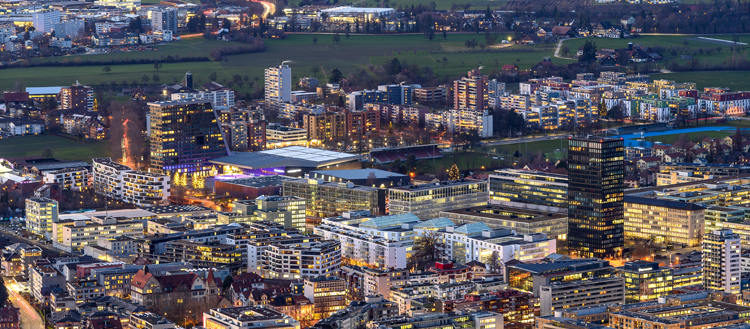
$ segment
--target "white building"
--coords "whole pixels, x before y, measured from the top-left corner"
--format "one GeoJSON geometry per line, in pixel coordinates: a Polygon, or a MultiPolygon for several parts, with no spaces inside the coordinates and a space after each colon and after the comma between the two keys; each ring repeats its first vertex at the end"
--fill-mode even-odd
{"type": "Polygon", "coordinates": [[[292,84],[291,69],[288,65],[282,64],[281,66],[269,68],[265,70],[265,100],[272,103],[287,102],[291,102],[291,88],[292,84]]]}
{"type": "Polygon", "coordinates": [[[133,10],[134,9],[140,9],[141,5],[141,0],[97,0],[93,3],[97,6],[115,7],[119,9],[133,10]]]}
{"type": "Polygon", "coordinates": [[[178,19],[178,13],[176,8],[161,8],[159,9],[150,11],[151,25],[152,31],[160,31],[165,30],[175,32],[177,31],[178,19]]]}
{"type": "Polygon", "coordinates": [[[489,110],[480,111],[476,111],[465,109],[457,110],[453,109],[440,112],[428,113],[425,114],[425,127],[432,130],[437,130],[441,125],[450,133],[456,132],[463,133],[467,133],[475,129],[479,136],[483,138],[491,137],[493,134],[493,115],[489,114],[489,110]]]}
{"type": "Polygon", "coordinates": [[[740,236],[730,230],[718,230],[704,234],[703,241],[703,284],[705,289],[710,290],[719,290],[727,293],[740,294],[740,280],[741,274],[740,265],[741,243],[740,236]]]}
{"type": "Polygon", "coordinates": [[[551,284],[540,286],[539,300],[540,302],[540,312],[542,316],[546,316],[553,315],[555,311],[562,310],[566,308],[608,304],[606,305],[614,304],[625,305],[625,279],[620,277],[610,277],[608,278],[597,278],[585,280],[579,280],[564,282],[555,282],[551,284]]]}
{"type": "Polygon", "coordinates": [[[66,37],[66,36],[74,39],[83,36],[85,27],[85,20],[79,19],[69,20],[60,22],[54,25],[54,31],[55,37],[62,38],[66,37]]]}
{"type": "Polygon", "coordinates": [[[27,230],[33,234],[46,236],[46,238],[50,238],[52,233],[53,223],[57,222],[59,213],[58,202],[55,200],[41,197],[43,198],[27,198],[25,210],[26,212],[26,220],[27,230]]]}
{"type": "Polygon", "coordinates": [[[88,179],[89,173],[87,169],[82,167],[77,168],[69,168],[51,171],[46,171],[44,174],[43,180],[45,184],[58,184],[65,190],[79,190],[88,186],[89,178],[88,179]]]}
{"type": "Polygon", "coordinates": [[[15,136],[26,135],[36,135],[40,134],[44,132],[44,126],[43,122],[39,121],[25,120],[14,120],[7,125],[7,130],[10,134],[15,136]]]}
{"type": "Polygon", "coordinates": [[[163,43],[168,42],[172,42],[173,40],[173,31],[169,30],[155,30],[157,31],[153,31],[153,39],[155,42],[159,42],[163,43]]]}
{"type": "Polygon", "coordinates": [[[211,91],[200,91],[193,93],[175,93],[171,95],[171,100],[193,100],[200,99],[210,101],[213,108],[219,110],[235,107],[235,92],[230,88],[220,88],[222,89],[211,91]]]}
{"type": "Polygon", "coordinates": [[[303,128],[299,128],[282,126],[279,124],[269,124],[266,128],[266,143],[267,147],[272,148],[291,146],[305,146],[307,143],[307,130],[303,128]]]}
{"type": "Polygon", "coordinates": [[[36,30],[45,33],[51,33],[54,29],[56,24],[60,23],[61,12],[53,10],[44,10],[33,13],[32,23],[36,30]]]}
{"type": "Polygon", "coordinates": [[[300,329],[300,322],[289,316],[269,307],[257,306],[243,306],[241,307],[217,308],[203,314],[203,326],[207,328],[238,329],[253,328],[276,329],[300,329]]]}
{"type": "Polygon", "coordinates": [[[121,200],[141,206],[158,205],[166,203],[170,194],[169,176],[161,175],[140,171],[135,171],[124,165],[115,162],[108,158],[94,158],[93,163],[94,167],[93,172],[93,185],[96,193],[104,195],[111,198],[121,200]]]}
{"type": "Polygon", "coordinates": [[[488,264],[494,251],[497,255],[499,265],[514,259],[524,262],[534,262],[539,261],[556,252],[556,240],[548,238],[546,234],[540,233],[520,236],[514,235],[509,229],[490,229],[485,223],[469,223],[456,227],[448,226],[443,234],[447,247],[446,254],[452,259],[460,263],[467,263],[473,261],[477,261],[488,264]]]}
{"type": "Polygon", "coordinates": [[[454,209],[486,205],[488,201],[488,181],[458,180],[456,181],[444,181],[432,184],[415,185],[395,187],[388,190],[388,206],[390,214],[406,214],[411,213],[421,219],[439,218],[439,212],[454,209]]]}
{"type": "Polygon", "coordinates": [[[263,254],[262,262],[261,262],[263,277],[273,279],[297,279],[314,278],[333,275],[338,271],[341,265],[341,243],[337,240],[325,240],[305,246],[283,245],[269,245],[263,254]]]}
{"type": "Polygon", "coordinates": [[[53,223],[52,235],[53,247],[69,252],[82,251],[86,246],[93,245],[97,245],[99,239],[109,239],[123,236],[135,239],[140,238],[144,236],[144,225],[142,220],[134,220],[129,218],[119,217],[94,217],[89,220],[70,220],[53,223]]]}
{"type": "Polygon", "coordinates": [[[378,217],[370,216],[368,211],[353,211],[344,213],[342,217],[335,217],[323,219],[321,224],[313,229],[315,234],[321,235],[326,239],[338,240],[342,242],[341,256],[346,264],[367,266],[374,268],[406,268],[408,259],[418,230],[441,228],[454,225],[451,221],[444,218],[439,218],[423,221],[413,214],[409,213],[404,214],[378,217]]]}

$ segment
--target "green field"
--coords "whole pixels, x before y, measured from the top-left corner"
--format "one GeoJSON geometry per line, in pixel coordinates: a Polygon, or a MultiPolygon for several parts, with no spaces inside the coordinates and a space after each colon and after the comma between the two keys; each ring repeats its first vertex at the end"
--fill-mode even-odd
{"type": "Polygon", "coordinates": [[[696,72],[681,72],[658,74],[650,74],[651,80],[660,79],[674,80],[680,82],[695,82],[699,91],[706,87],[727,87],[733,90],[750,90],[750,79],[748,79],[750,72],[746,71],[724,71],[704,72],[698,71],[696,72]]]}
{"type": "Polygon", "coordinates": [[[66,160],[81,160],[89,162],[95,157],[107,157],[111,154],[108,141],[78,142],[61,137],[52,135],[41,135],[37,136],[22,136],[0,139],[0,158],[13,157],[36,156],[41,156],[43,149],[50,148],[53,152],[53,157],[66,160]]]}
{"type": "Polygon", "coordinates": [[[554,140],[547,140],[525,143],[521,143],[491,147],[490,151],[498,154],[502,154],[506,153],[512,156],[518,150],[522,155],[540,152],[544,154],[549,161],[555,161],[564,158],[566,155],[567,143],[567,139],[556,139],[554,140]]]}
{"type": "MultiPolygon", "coordinates": [[[[311,75],[311,68],[316,65],[324,69],[316,76],[322,80],[335,68],[342,70],[345,76],[357,68],[365,67],[369,64],[380,64],[395,57],[421,67],[430,66],[439,77],[447,78],[464,75],[466,71],[482,66],[490,70],[509,63],[515,63],[522,69],[527,69],[554,52],[554,45],[537,45],[533,46],[519,45],[503,50],[464,53],[467,49],[464,44],[466,40],[474,39],[484,43],[484,34],[449,34],[445,40],[440,34],[431,41],[421,35],[353,35],[348,38],[342,35],[340,44],[334,44],[330,34],[309,35],[305,34],[293,34],[282,40],[266,40],[266,52],[228,56],[228,61],[163,64],[159,72],[161,83],[172,83],[174,79],[181,80],[186,70],[192,71],[198,84],[208,82],[210,73],[216,72],[220,83],[230,80],[235,73],[262,82],[264,69],[280,64],[284,60],[291,60],[293,79],[311,75]]],[[[123,81],[140,80],[143,73],[151,77],[156,71],[151,64],[138,65],[111,65],[112,72],[105,74],[100,66],[62,67],[39,67],[1,70],[0,79],[0,89],[10,89],[18,79],[23,78],[27,86],[53,86],[69,85],[77,80],[84,84],[97,84],[114,81],[119,84],[123,81]]],[[[122,58],[152,58],[171,55],[190,56],[207,56],[211,49],[220,46],[240,45],[232,42],[209,41],[201,38],[191,38],[171,44],[160,46],[158,51],[88,55],[78,56],[84,59],[95,60],[122,58]]],[[[76,56],[58,58],[42,59],[48,61],[74,61],[76,56]]],[[[560,65],[573,62],[554,58],[553,62],[560,65]]],[[[245,84],[243,87],[233,87],[241,92],[247,92],[251,90],[245,84]]],[[[508,37],[498,33],[498,40],[508,37]]]]}
{"type": "MultiPolygon", "coordinates": [[[[723,138],[734,134],[734,132],[726,131],[710,131],[708,132],[697,132],[689,133],[685,134],[691,142],[697,142],[701,140],[706,137],[717,138],[723,138]]],[[[672,144],[676,142],[684,134],[675,134],[673,135],[667,135],[647,137],[646,136],[645,140],[651,142],[660,142],[666,144],[672,144]]]]}

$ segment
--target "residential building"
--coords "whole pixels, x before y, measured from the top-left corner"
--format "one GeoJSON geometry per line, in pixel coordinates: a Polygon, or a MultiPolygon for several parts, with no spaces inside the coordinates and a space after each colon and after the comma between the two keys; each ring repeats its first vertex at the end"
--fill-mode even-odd
{"type": "Polygon", "coordinates": [[[235,92],[230,88],[219,85],[221,87],[207,91],[203,90],[195,92],[179,93],[174,93],[170,95],[172,101],[183,100],[202,100],[211,102],[213,108],[219,110],[233,108],[235,105],[235,92]]]}
{"type": "Polygon", "coordinates": [[[134,304],[150,307],[157,303],[171,302],[182,303],[187,303],[191,301],[200,303],[206,301],[208,297],[215,296],[218,292],[218,287],[211,270],[204,280],[196,272],[182,272],[159,275],[150,273],[147,267],[139,271],[131,278],[131,299],[134,304]]]}
{"type": "Polygon", "coordinates": [[[623,207],[624,151],[624,142],[622,138],[580,138],[575,137],[569,138],[568,181],[568,238],[569,248],[580,256],[587,257],[593,256],[603,258],[616,255],[621,252],[624,245],[623,207]]]}
{"type": "Polygon", "coordinates": [[[487,205],[487,193],[488,187],[486,181],[456,180],[458,181],[446,181],[435,184],[414,185],[408,186],[395,187],[388,190],[388,206],[390,214],[397,214],[412,213],[421,219],[429,219],[438,217],[438,212],[459,208],[464,208],[483,205],[487,205]]]}
{"type": "Polygon", "coordinates": [[[445,86],[440,86],[436,87],[430,87],[416,88],[414,91],[414,96],[417,103],[422,104],[432,104],[437,105],[442,103],[446,101],[446,97],[448,92],[445,86]]]}
{"type": "Polygon", "coordinates": [[[170,194],[170,176],[153,173],[133,170],[129,167],[113,161],[109,158],[94,158],[92,161],[94,165],[93,174],[93,186],[96,193],[101,194],[114,199],[120,200],[140,206],[151,206],[162,205],[166,203],[170,194]]]}
{"type": "Polygon", "coordinates": [[[140,9],[141,5],[141,0],[94,0],[94,4],[98,6],[102,6],[113,7],[121,9],[125,9],[129,11],[134,10],[140,9]]]}
{"type": "Polygon", "coordinates": [[[541,211],[532,207],[516,207],[501,205],[487,205],[467,208],[462,208],[439,212],[439,216],[448,218],[458,223],[483,223],[492,228],[512,230],[520,236],[528,235],[543,234],[552,239],[567,240],[568,224],[568,218],[566,214],[557,212],[551,212],[541,211]]]}
{"type": "Polygon", "coordinates": [[[543,209],[548,210],[567,210],[568,196],[568,176],[537,171],[510,169],[495,170],[495,174],[489,175],[489,203],[494,204],[543,209]]]}
{"type": "Polygon", "coordinates": [[[291,88],[292,84],[291,69],[288,65],[282,63],[282,64],[276,67],[269,68],[265,70],[265,101],[272,103],[291,102],[291,88]]]}
{"type": "Polygon", "coordinates": [[[76,304],[80,304],[90,302],[104,296],[104,287],[100,285],[96,280],[92,279],[79,279],[75,281],[68,281],[66,286],[68,291],[69,295],[75,299],[76,304]]]}
{"type": "Polygon", "coordinates": [[[323,276],[304,280],[304,296],[315,305],[315,320],[327,318],[337,311],[345,309],[350,302],[345,299],[346,291],[346,284],[345,280],[331,276],[330,277],[323,276]]]}
{"type": "Polygon", "coordinates": [[[138,35],[134,33],[104,33],[100,34],[96,34],[91,37],[92,42],[95,47],[125,46],[136,45],[139,39],[138,35]]]}
{"type": "Polygon", "coordinates": [[[89,174],[89,169],[82,167],[77,168],[70,168],[48,171],[47,170],[44,174],[43,180],[45,184],[57,184],[65,190],[80,190],[89,186],[89,182],[88,178],[89,174]]]}
{"type": "Polygon", "coordinates": [[[172,329],[176,328],[175,323],[159,315],[149,312],[142,313],[131,313],[129,321],[129,329],[172,329]]]}
{"type": "Polygon", "coordinates": [[[347,122],[347,113],[329,112],[324,112],[319,114],[305,114],[303,117],[304,128],[306,129],[308,138],[311,140],[316,140],[321,142],[332,141],[342,141],[348,137],[347,122]]]}
{"type": "Polygon", "coordinates": [[[297,180],[287,180],[283,182],[283,192],[285,196],[296,196],[302,198],[307,202],[305,208],[307,218],[322,218],[335,216],[348,211],[363,210],[367,210],[373,215],[382,215],[386,213],[385,196],[386,190],[365,186],[360,186],[349,183],[325,182],[321,179],[299,179],[297,180]]]}
{"type": "Polygon", "coordinates": [[[66,87],[62,87],[60,93],[60,109],[77,109],[92,110],[94,107],[94,96],[93,87],[82,85],[76,80],[76,84],[66,87]]]}
{"type": "Polygon", "coordinates": [[[727,293],[736,294],[740,294],[740,278],[741,274],[740,267],[741,242],[738,234],[734,233],[730,230],[718,230],[705,233],[703,237],[703,284],[705,289],[723,291],[727,293]]]}
{"type": "Polygon", "coordinates": [[[535,305],[540,301],[533,294],[510,289],[504,289],[476,295],[467,295],[461,299],[444,301],[443,306],[443,312],[448,313],[458,311],[465,311],[476,310],[494,312],[499,314],[503,314],[503,328],[512,329],[529,328],[533,325],[535,316],[535,305]]]}
{"type": "Polygon", "coordinates": [[[66,282],[66,278],[56,269],[52,265],[46,264],[29,268],[29,278],[30,282],[29,287],[33,296],[37,302],[47,305],[49,304],[49,295],[53,288],[65,290],[66,282]]]}
{"type": "Polygon", "coordinates": [[[383,328],[384,329],[395,329],[407,327],[418,329],[437,329],[444,328],[448,322],[461,328],[472,329],[480,329],[503,328],[503,314],[485,311],[477,312],[457,312],[445,314],[421,314],[417,313],[412,316],[405,316],[381,319],[367,324],[367,329],[383,328]]]}
{"type": "Polygon", "coordinates": [[[339,269],[341,265],[341,243],[337,240],[325,240],[307,245],[306,246],[283,245],[269,245],[264,252],[261,260],[263,277],[271,279],[289,279],[314,278],[334,275],[339,269]]]}
{"type": "Polygon", "coordinates": [[[160,8],[157,10],[151,10],[151,27],[153,31],[158,31],[167,30],[176,33],[178,25],[178,12],[177,8],[160,8]]]}
{"type": "Polygon", "coordinates": [[[256,327],[270,329],[297,329],[301,327],[300,322],[289,316],[271,308],[259,306],[243,306],[241,307],[234,307],[210,309],[209,312],[203,313],[203,326],[207,328],[237,329],[250,328],[256,327]]]}
{"type": "Polygon", "coordinates": [[[626,238],[643,239],[647,240],[655,237],[658,242],[696,246],[700,245],[703,233],[705,207],[698,204],[632,196],[624,196],[624,232],[626,238]]]}
{"type": "Polygon", "coordinates": [[[482,111],[488,109],[489,104],[488,103],[489,96],[488,85],[488,77],[481,74],[478,68],[468,72],[468,77],[463,77],[459,80],[454,81],[453,86],[453,91],[454,109],[457,110],[466,109],[474,111],[482,111]]]}
{"type": "Polygon", "coordinates": [[[424,113],[424,123],[426,128],[435,131],[443,129],[451,133],[469,133],[476,132],[482,138],[487,138],[494,135],[493,120],[493,116],[489,110],[472,110],[463,108],[438,112],[424,113]]]}
{"type": "Polygon", "coordinates": [[[59,213],[58,202],[55,200],[41,197],[43,198],[26,198],[26,208],[25,206],[27,229],[30,233],[41,236],[45,236],[48,240],[51,236],[53,223],[57,222],[59,213]]]}
{"type": "Polygon", "coordinates": [[[575,307],[616,303],[617,304],[625,304],[625,279],[618,277],[610,277],[606,278],[595,278],[581,281],[555,282],[540,287],[540,292],[539,296],[540,304],[540,314],[543,316],[553,315],[555,311],[563,310],[567,308],[575,307]]]}
{"type": "Polygon", "coordinates": [[[226,142],[223,138],[217,116],[208,101],[163,101],[148,103],[150,110],[151,162],[149,171],[160,174],[168,174],[173,172],[196,173],[209,173],[213,167],[209,160],[229,155],[226,142]]]}
{"type": "Polygon", "coordinates": [[[22,243],[14,243],[16,244],[7,245],[2,251],[0,261],[0,265],[2,268],[2,274],[8,277],[26,276],[34,261],[42,256],[42,249],[34,245],[29,245],[22,243]]]}
{"type": "Polygon", "coordinates": [[[32,14],[32,23],[36,31],[47,34],[48,33],[52,33],[56,23],[57,24],[60,23],[62,12],[54,10],[40,10],[32,14]]]}
{"type": "Polygon", "coordinates": [[[85,26],[85,21],[81,19],[68,19],[70,20],[63,21],[54,25],[54,33],[55,37],[62,38],[68,37],[73,39],[77,39],[83,35],[85,26]]]}

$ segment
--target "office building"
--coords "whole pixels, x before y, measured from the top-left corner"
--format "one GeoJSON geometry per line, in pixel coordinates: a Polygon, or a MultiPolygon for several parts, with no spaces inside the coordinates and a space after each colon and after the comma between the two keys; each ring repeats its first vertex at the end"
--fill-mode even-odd
{"type": "Polygon", "coordinates": [[[624,141],[620,138],[569,138],[568,181],[568,238],[569,248],[579,256],[604,258],[619,255],[624,245],[623,205],[624,151],[624,141]]]}
{"type": "Polygon", "coordinates": [[[297,329],[301,327],[299,322],[293,318],[280,312],[268,307],[256,306],[243,306],[241,307],[234,307],[210,309],[209,312],[203,313],[203,325],[205,328],[238,329],[248,328],[283,329],[297,329]]]}
{"type": "Polygon", "coordinates": [[[42,198],[26,198],[26,208],[25,206],[26,216],[27,230],[31,233],[36,235],[43,236],[48,239],[51,237],[53,223],[57,222],[59,213],[58,203],[56,200],[40,197],[42,198]]]}
{"type": "Polygon", "coordinates": [[[540,295],[540,288],[543,286],[548,286],[554,283],[580,283],[587,280],[591,280],[601,278],[609,278],[614,276],[614,268],[606,261],[595,259],[589,259],[582,258],[578,259],[559,259],[547,262],[535,264],[529,264],[519,263],[506,265],[508,288],[534,293],[536,297],[540,295]]]}
{"type": "Polygon", "coordinates": [[[455,181],[445,181],[435,184],[413,185],[390,188],[388,194],[388,206],[390,214],[397,214],[412,213],[421,219],[429,219],[439,217],[438,212],[459,208],[465,208],[484,205],[487,205],[487,181],[480,181],[459,180],[455,181]]]}
{"type": "Polygon", "coordinates": [[[69,220],[53,223],[52,228],[52,241],[54,247],[68,252],[81,251],[88,245],[97,245],[97,239],[108,239],[123,236],[131,238],[140,238],[144,236],[144,225],[142,220],[137,220],[121,217],[102,217],[94,217],[89,220],[69,220]]]}
{"type": "Polygon", "coordinates": [[[213,167],[209,160],[228,155],[228,148],[223,138],[217,116],[208,101],[162,101],[148,103],[150,110],[150,124],[151,158],[150,171],[159,174],[168,174],[174,172],[191,173],[209,173],[213,167]]]}
{"type": "Polygon", "coordinates": [[[475,69],[468,72],[468,77],[463,77],[459,80],[454,81],[453,90],[454,109],[457,110],[466,109],[476,111],[482,111],[488,109],[489,104],[488,103],[489,96],[488,85],[488,77],[481,74],[479,69],[475,69]]]}
{"type": "Polygon", "coordinates": [[[566,240],[568,229],[568,218],[566,214],[558,212],[550,212],[537,210],[532,207],[514,207],[503,205],[486,205],[467,208],[461,208],[440,212],[438,216],[448,218],[458,223],[483,223],[492,228],[506,229],[514,231],[519,235],[523,235],[544,234],[550,238],[560,240],[566,240]]]}
{"type": "Polygon", "coordinates": [[[638,260],[625,263],[623,267],[618,269],[619,275],[625,279],[625,303],[634,303],[651,301],[671,294],[674,287],[674,270],[670,267],[660,267],[658,262],[653,262],[638,260]]]}
{"type": "Polygon", "coordinates": [[[315,306],[315,320],[327,318],[337,311],[345,309],[350,302],[345,299],[346,291],[346,281],[334,276],[327,277],[323,276],[304,280],[304,296],[312,302],[315,306]]]}
{"type": "Polygon", "coordinates": [[[307,145],[308,138],[307,137],[307,129],[282,126],[278,123],[274,124],[269,123],[266,129],[266,144],[268,148],[276,148],[290,146],[303,146],[307,145]]]}
{"type": "Polygon", "coordinates": [[[93,87],[82,85],[76,80],[76,84],[66,87],[62,87],[60,93],[60,109],[75,109],[92,110],[94,107],[94,96],[93,87]]]}
{"type": "Polygon", "coordinates": [[[159,8],[161,9],[151,11],[151,27],[153,31],[158,31],[167,30],[176,33],[178,25],[178,13],[176,8],[159,8]]]}
{"type": "Polygon", "coordinates": [[[555,174],[537,171],[512,169],[502,169],[496,170],[494,174],[489,175],[489,203],[494,204],[553,211],[560,210],[567,210],[568,196],[568,175],[555,174]]]}
{"type": "Polygon", "coordinates": [[[269,245],[264,252],[262,258],[262,272],[264,278],[275,279],[306,279],[329,276],[334,276],[341,266],[341,243],[337,240],[324,240],[307,246],[279,245],[269,245]]]}
{"type": "Polygon", "coordinates": [[[740,278],[741,274],[740,267],[741,243],[739,235],[729,230],[719,230],[706,233],[703,237],[703,283],[705,289],[723,291],[727,293],[736,294],[740,294],[740,278]]]}
{"type": "Polygon", "coordinates": [[[220,243],[219,241],[203,242],[187,240],[168,241],[165,246],[166,252],[162,255],[158,256],[159,263],[164,262],[188,262],[197,267],[216,268],[226,268],[234,275],[243,272],[240,246],[220,243]]]}
{"type": "Polygon", "coordinates": [[[283,64],[276,67],[269,68],[265,70],[265,100],[270,103],[291,102],[291,88],[292,84],[291,69],[288,65],[283,64]]]}
{"type": "Polygon", "coordinates": [[[306,200],[306,212],[307,218],[322,218],[335,216],[348,211],[363,210],[367,210],[373,215],[385,215],[385,208],[386,190],[365,186],[360,186],[349,183],[325,182],[321,179],[299,179],[295,180],[287,180],[283,182],[283,192],[285,196],[297,196],[306,200]]]}
{"type": "Polygon", "coordinates": [[[233,204],[237,213],[244,215],[240,218],[247,218],[247,221],[262,221],[279,224],[288,230],[297,230],[304,231],[306,222],[305,217],[306,202],[303,198],[292,196],[282,196],[274,195],[270,196],[262,195],[254,200],[235,201],[233,204]]]}
{"type": "Polygon", "coordinates": [[[625,279],[618,277],[608,277],[606,278],[593,278],[588,280],[563,282],[553,282],[547,285],[541,286],[539,295],[540,305],[540,314],[543,316],[553,315],[555,311],[559,311],[568,308],[583,306],[588,306],[606,304],[625,304],[625,279]]]}
{"type": "Polygon", "coordinates": [[[32,23],[36,31],[43,33],[52,33],[53,30],[56,24],[60,23],[62,12],[54,10],[41,10],[32,14],[32,23]]]}
{"type": "Polygon", "coordinates": [[[372,322],[367,326],[373,328],[394,329],[404,328],[423,329],[444,329],[449,322],[453,326],[468,329],[481,329],[504,328],[503,318],[503,314],[485,311],[469,311],[465,312],[454,312],[446,314],[427,314],[416,312],[412,316],[403,314],[399,317],[387,318],[372,322]]]}
{"type": "Polygon", "coordinates": [[[681,244],[689,246],[699,246],[704,230],[704,215],[705,207],[693,203],[629,196],[625,196],[624,201],[624,232],[626,238],[644,239],[648,240],[654,237],[661,243],[681,244]]]}
{"type": "Polygon", "coordinates": [[[676,328],[693,329],[708,328],[741,329],[746,328],[747,316],[750,308],[731,303],[713,300],[688,302],[684,301],[676,305],[662,304],[658,303],[650,307],[635,310],[625,309],[618,311],[609,312],[609,321],[608,325],[612,328],[625,329],[650,328],[662,328],[669,329],[676,328]]]}

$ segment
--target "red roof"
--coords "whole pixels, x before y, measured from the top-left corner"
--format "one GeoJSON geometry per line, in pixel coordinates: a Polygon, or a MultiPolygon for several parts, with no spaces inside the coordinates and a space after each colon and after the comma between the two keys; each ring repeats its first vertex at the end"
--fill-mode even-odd
{"type": "Polygon", "coordinates": [[[131,282],[131,286],[134,286],[140,289],[144,289],[148,280],[154,276],[150,273],[147,273],[143,271],[145,270],[140,270],[132,277],[131,282]]]}

